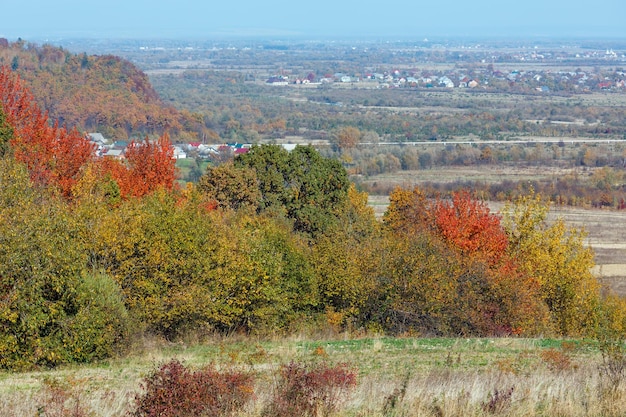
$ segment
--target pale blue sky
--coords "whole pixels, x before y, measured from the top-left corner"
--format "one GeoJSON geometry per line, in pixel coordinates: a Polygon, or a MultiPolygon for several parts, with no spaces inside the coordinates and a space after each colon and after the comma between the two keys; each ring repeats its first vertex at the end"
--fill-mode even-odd
{"type": "Polygon", "coordinates": [[[293,37],[314,39],[319,38],[396,37],[421,39],[425,37],[447,36],[573,37],[626,37],[626,3],[622,0],[595,0],[587,2],[556,0],[527,0],[515,1],[473,0],[424,1],[418,0],[371,1],[324,0],[299,2],[272,0],[259,1],[247,0],[181,0],[166,2],[151,0],[105,0],[98,2],[86,0],[0,0],[0,37],[34,39],[82,37],[101,38],[207,38],[235,36],[248,38],[258,36],[282,38],[293,37]]]}

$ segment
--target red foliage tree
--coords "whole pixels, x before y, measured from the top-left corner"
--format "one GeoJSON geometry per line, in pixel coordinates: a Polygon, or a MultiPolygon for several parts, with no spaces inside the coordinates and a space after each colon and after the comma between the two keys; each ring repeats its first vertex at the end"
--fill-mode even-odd
{"type": "Polygon", "coordinates": [[[499,215],[492,213],[484,202],[474,199],[467,190],[455,193],[451,199],[429,198],[417,187],[411,191],[398,189],[390,195],[390,205],[385,217],[385,222],[399,237],[406,236],[432,234],[443,241],[456,255],[459,262],[453,285],[456,292],[455,314],[463,318],[462,326],[454,330],[458,332],[472,332],[485,335],[522,334],[537,334],[545,328],[547,314],[545,305],[541,300],[537,280],[522,272],[517,262],[508,252],[509,241],[499,215]]]}
{"type": "Polygon", "coordinates": [[[436,231],[447,243],[458,251],[469,270],[475,270],[481,264],[485,264],[482,294],[479,298],[480,304],[469,310],[484,334],[514,334],[525,333],[534,334],[542,329],[546,321],[546,310],[539,294],[539,287],[536,279],[521,272],[517,262],[507,252],[509,241],[499,215],[492,213],[484,202],[472,198],[469,192],[461,191],[454,194],[451,200],[435,200],[430,208],[436,231]]]}
{"type": "Polygon", "coordinates": [[[28,167],[31,178],[35,183],[45,186],[57,186],[64,195],[69,198],[73,187],[80,175],[81,168],[94,158],[94,146],[75,130],[68,130],[57,123],[51,124],[46,113],[41,111],[30,92],[23,84],[19,76],[4,66],[0,68],[0,104],[6,116],[7,122],[14,128],[14,135],[10,142],[14,157],[28,167]]]}
{"type": "Polygon", "coordinates": [[[103,161],[105,171],[109,172],[119,185],[122,198],[139,197],[149,194],[157,189],[161,188],[172,190],[176,184],[176,162],[173,156],[173,150],[168,135],[164,134],[156,141],[151,141],[146,138],[141,142],[132,142],[127,148],[125,155],[125,162],[108,159],[103,161]]]}
{"type": "Polygon", "coordinates": [[[492,213],[484,202],[474,199],[466,190],[454,194],[451,201],[443,200],[437,200],[432,207],[434,221],[437,232],[449,243],[466,255],[478,256],[493,264],[499,261],[506,251],[508,240],[506,233],[500,223],[500,216],[492,213]]]}

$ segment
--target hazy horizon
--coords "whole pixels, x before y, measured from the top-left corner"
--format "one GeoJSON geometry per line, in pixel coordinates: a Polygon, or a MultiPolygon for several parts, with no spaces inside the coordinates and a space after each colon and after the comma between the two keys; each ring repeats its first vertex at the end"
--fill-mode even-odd
{"type": "Polygon", "coordinates": [[[155,4],[146,0],[127,2],[117,0],[96,4],[74,0],[55,2],[35,0],[25,3],[12,2],[2,6],[3,22],[0,26],[0,37],[11,39],[40,40],[64,38],[125,39],[167,38],[172,39],[197,38],[290,38],[410,38],[419,39],[431,37],[582,38],[626,38],[626,25],[619,10],[623,9],[617,0],[598,0],[587,6],[561,0],[551,2],[530,0],[518,4],[483,0],[471,3],[452,0],[444,4],[433,3],[425,5],[405,0],[380,5],[352,4],[323,0],[302,5],[281,1],[255,2],[245,0],[235,3],[222,2],[214,4],[191,0],[181,0],[175,4],[155,4]]]}

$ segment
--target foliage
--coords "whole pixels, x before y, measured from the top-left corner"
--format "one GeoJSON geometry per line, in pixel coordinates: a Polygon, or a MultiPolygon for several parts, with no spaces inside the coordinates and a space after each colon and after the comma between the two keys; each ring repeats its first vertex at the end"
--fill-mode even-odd
{"type": "Polygon", "coordinates": [[[70,197],[71,189],[79,177],[81,168],[93,158],[94,146],[75,130],[68,130],[57,123],[51,124],[46,113],[40,110],[29,90],[24,85],[20,78],[5,67],[0,67],[0,105],[6,116],[6,123],[13,128],[13,137],[9,142],[15,158],[27,165],[32,180],[41,185],[58,187],[65,196],[70,197]]]}
{"type": "Polygon", "coordinates": [[[102,212],[92,224],[90,238],[91,267],[105,269],[122,288],[128,308],[134,317],[145,325],[148,331],[174,338],[190,331],[240,329],[244,330],[277,329],[283,327],[300,312],[306,312],[317,303],[315,279],[309,264],[306,246],[293,236],[289,224],[283,224],[270,218],[218,211],[206,211],[204,196],[190,189],[186,197],[177,197],[162,190],[140,200],[129,200],[113,210],[102,212]]]}
{"type": "Polygon", "coordinates": [[[13,71],[18,72],[36,98],[38,105],[47,112],[52,119],[59,120],[65,125],[82,130],[103,132],[107,135],[124,139],[143,134],[160,135],[167,130],[178,132],[183,131],[183,125],[190,125],[192,121],[171,107],[164,105],[151,85],[147,75],[129,61],[112,55],[104,54],[100,55],[74,54],[54,46],[29,44],[28,48],[0,48],[0,55],[11,56],[18,65],[14,65],[13,71]]]}
{"type": "Polygon", "coordinates": [[[288,199],[289,173],[289,153],[282,147],[275,145],[264,145],[252,147],[248,153],[238,156],[234,162],[235,167],[240,168],[249,168],[255,170],[257,179],[259,191],[261,195],[260,210],[278,210],[284,209],[288,199]]]}
{"type": "Polygon", "coordinates": [[[208,166],[205,173],[198,181],[198,190],[217,201],[218,207],[236,210],[243,209],[252,209],[256,210],[258,208],[261,195],[258,188],[256,174],[254,170],[245,168],[235,168],[232,163],[226,163],[216,167],[208,166]]]}
{"type": "Polygon", "coordinates": [[[166,133],[154,143],[146,138],[142,143],[131,143],[126,153],[125,163],[110,159],[94,160],[94,146],[76,131],[60,127],[57,123],[51,124],[46,113],[42,113],[29,90],[24,86],[20,78],[3,67],[0,71],[0,103],[6,115],[6,123],[13,128],[12,138],[9,142],[14,157],[28,167],[31,178],[37,185],[58,187],[62,194],[69,199],[73,198],[72,191],[88,165],[96,164],[102,178],[106,181],[115,180],[122,198],[140,197],[162,187],[170,190],[175,187],[176,171],[172,148],[166,133]]]}
{"type": "Polygon", "coordinates": [[[199,328],[216,312],[217,308],[212,296],[213,286],[206,276],[213,266],[209,255],[213,249],[211,242],[216,233],[212,223],[205,215],[201,200],[182,201],[179,206],[175,197],[162,190],[140,200],[128,200],[113,210],[100,211],[100,215],[93,217],[88,213],[84,215],[91,223],[88,251],[91,255],[89,260],[91,268],[102,269],[112,276],[124,293],[127,307],[135,318],[146,325],[148,330],[167,335],[174,335],[186,328],[199,328]]]}
{"type": "Polygon", "coordinates": [[[361,139],[362,135],[361,131],[357,128],[350,126],[344,127],[338,130],[335,135],[335,142],[340,151],[343,151],[351,149],[357,146],[361,139]]]}
{"type": "Polygon", "coordinates": [[[233,265],[236,288],[240,288],[239,300],[232,302],[241,304],[242,309],[237,323],[245,329],[260,332],[273,332],[289,329],[290,325],[303,318],[309,317],[319,306],[319,283],[311,261],[310,250],[305,241],[293,234],[289,223],[265,217],[241,218],[237,240],[238,244],[236,248],[231,250],[239,260],[238,265],[233,265]]]}
{"type": "Polygon", "coordinates": [[[72,361],[87,362],[110,357],[125,350],[129,337],[130,328],[129,324],[130,320],[124,302],[122,291],[115,281],[108,275],[102,272],[84,273],[77,285],[74,302],[80,307],[65,325],[63,340],[64,346],[73,353],[72,361]]]}
{"type": "Polygon", "coordinates": [[[118,350],[126,332],[126,313],[117,287],[106,275],[86,273],[86,257],[80,237],[81,225],[72,217],[63,201],[46,194],[32,186],[22,165],[11,159],[0,159],[0,290],[0,368],[20,369],[38,366],[52,366],[68,362],[83,362],[107,357],[118,350]]]}
{"type": "Polygon", "coordinates": [[[0,157],[3,157],[9,150],[9,144],[12,139],[14,135],[14,131],[12,127],[8,122],[5,114],[3,110],[2,106],[0,106],[0,157]]]}
{"type": "Polygon", "coordinates": [[[156,141],[151,141],[147,138],[140,142],[132,142],[128,147],[125,154],[125,161],[121,162],[117,160],[107,159],[101,162],[104,166],[104,171],[110,175],[118,184],[122,198],[139,197],[149,194],[160,188],[171,190],[175,187],[176,173],[175,159],[173,157],[173,150],[168,135],[164,134],[156,141]]]}
{"type": "Polygon", "coordinates": [[[356,385],[356,373],[345,364],[331,366],[324,364],[309,367],[292,362],[281,368],[280,375],[272,399],[264,411],[264,415],[271,416],[284,416],[289,417],[294,416],[329,416],[338,411],[341,402],[356,385]]]}
{"type": "Polygon", "coordinates": [[[174,417],[205,416],[229,416],[239,411],[251,400],[253,393],[253,380],[252,375],[237,371],[217,371],[211,366],[194,371],[190,370],[177,360],[172,360],[155,370],[143,380],[143,392],[136,394],[134,408],[129,415],[136,417],[152,417],[167,416],[174,417]]]}
{"type": "Polygon", "coordinates": [[[600,284],[592,274],[591,269],[594,263],[592,250],[583,244],[584,232],[566,226],[561,218],[550,225],[545,222],[548,208],[539,196],[531,194],[516,201],[503,210],[503,223],[509,239],[508,251],[510,256],[517,261],[520,272],[537,281],[539,292],[549,310],[552,325],[560,335],[588,335],[592,333],[597,319],[597,309],[600,302],[600,284]]]}
{"type": "Polygon", "coordinates": [[[318,238],[312,249],[312,262],[315,266],[321,303],[327,310],[335,316],[333,324],[343,325],[348,324],[349,319],[356,319],[361,314],[361,310],[376,284],[372,276],[368,273],[368,269],[373,267],[371,262],[381,242],[380,225],[375,218],[372,208],[367,205],[367,194],[358,191],[352,184],[348,191],[348,198],[339,215],[335,226],[326,233],[318,238]]]}
{"type": "Polygon", "coordinates": [[[439,235],[460,251],[463,256],[475,256],[485,260],[491,264],[495,264],[502,259],[508,244],[508,239],[501,225],[499,216],[491,214],[489,209],[485,203],[472,198],[468,192],[453,193],[452,201],[437,200],[432,208],[435,226],[439,235]]]}
{"type": "Polygon", "coordinates": [[[618,392],[619,388],[626,380],[626,347],[624,344],[624,336],[626,333],[626,300],[620,297],[609,295],[603,299],[600,307],[599,318],[594,336],[598,342],[598,346],[602,356],[602,360],[598,367],[598,370],[601,378],[599,388],[603,393],[614,394],[618,392]]]}
{"type": "Polygon", "coordinates": [[[235,166],[255,169],[261,195],[260,209],[265,210],[283,212],[294,221],[294,230],[306,233],[314,237],[331,227],[337,214],[346,200],[349,184],[346,172],[338,161],[323,157],[311,147],[297,146],[291,153],[276,145],[254,146],[248,153],[238,156],[235,161],[235,166]]]}
{"type": "Polygon", "coordinates": [[[410,191],[397,186],[389,196],[389,205],[384,215],[383,221],[388,227],[397,232],[408,233],[414,233],[429,229],[433,220],[430,217],[429,202],[426,195],[419,187],[415,187],[410,191]]]}
{"type": "Polygon", "coordinates": [[[440,334],[504,334],[535,333],[545,328],[546,310],[538,293],[538,286],[532,277],[525,275],[519,270],[516,259],[507,253],[508,237],[500,223],[500,216],[491,213],[485,204],[473,198],[467,192],[453,194],[452,200],[430,199],[418,187],[411,190],[396,189],[390,196],[390,205],[383,219],[397,242],[393,242],[384,276],[391,279],[392,323],[401,327],[440,334]]]}

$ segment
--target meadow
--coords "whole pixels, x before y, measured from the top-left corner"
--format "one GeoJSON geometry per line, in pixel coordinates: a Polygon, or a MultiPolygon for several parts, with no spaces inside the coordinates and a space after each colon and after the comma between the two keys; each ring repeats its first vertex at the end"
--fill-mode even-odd
{"type": "Polygon", "coordinates": [[[49,371],[0,374],[0,416],[125,416],[133,407],[133,397],[141,390],[141,380],[158,366],[174,358],[193,370],[211,363],[219,369],[235,369],[254,375],[254,397],[237,415],[253,417],[263,415],[276,383],[276,376],[281,366],[290,362],[335,364],[344,363],[357,374],[357,385],[336,398],[337,410],[327,415],[346,416],[482,416],[495,415],[518,416],[617,416],[626,414],[626,363],[623,354],[609,359],[597,341],[501,338],[497,339],[359,337],[355,335],[329,334],[323,336],[268,340],[257,340],[235,336],[174,345],[144,340],[132,355],[91,365],[63,367],[49,371]]]}

